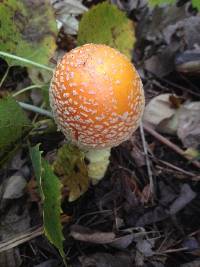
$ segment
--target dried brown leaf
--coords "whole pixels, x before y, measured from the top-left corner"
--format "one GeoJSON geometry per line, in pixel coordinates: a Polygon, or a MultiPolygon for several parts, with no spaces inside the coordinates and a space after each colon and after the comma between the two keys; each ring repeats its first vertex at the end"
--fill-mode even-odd
{"type": "Polygon", "coordinates": [[[78,225],[72,225],[70,231],[71,236],[75,239],[81,241],[93,243],[100,244],[105,244],[109,243],[113,241],[115,237],[115,234],[112,232],[103,232],[91,230],[90,228],[78,225]]]}

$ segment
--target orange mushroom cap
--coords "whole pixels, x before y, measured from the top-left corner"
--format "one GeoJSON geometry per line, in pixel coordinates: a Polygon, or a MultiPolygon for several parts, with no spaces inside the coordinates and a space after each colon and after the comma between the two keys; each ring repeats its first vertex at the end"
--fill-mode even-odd
{"type": "Polygon", "coordinates": [[[52,81],[50,91],[50,102],[56,122],[63,134],[75,144],[82,148],[90,149],[94,148],[101,149],[115,146],[128,139],[138,126],[144,109],[144,96],[142,82],[136,70],[130,61],[122,54],[118,51],[105,45],[97,44],[87,44],[76,48],[65,54],[56,67],[52,81]]]}

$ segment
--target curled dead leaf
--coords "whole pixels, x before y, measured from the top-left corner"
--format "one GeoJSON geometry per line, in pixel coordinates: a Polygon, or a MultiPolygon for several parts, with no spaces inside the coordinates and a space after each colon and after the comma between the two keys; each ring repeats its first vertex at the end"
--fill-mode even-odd
{"type": "Polygon", "coordinates": [[[192,102],[184,104],[179,110],[177,114],[178,118],[178,123],[177,134],[178,136],[181,140],[184,146],[187,147],[197,148],[200,143],[200,101],[198,102],[192,102]]]}
{"type": "Polygon", "coordinates": [[[159,131],[167,133],[174,134],[176,131],[176,127],[174,127],[175,122],[171,123],[173,115],[176,113],[176,109],[170,100],[172,96],[171,94],[161,94],[152,99],[146,106],[143,118],[144,123],[148,123],[149,124],[154,128],[159,128],[159,131]]]}

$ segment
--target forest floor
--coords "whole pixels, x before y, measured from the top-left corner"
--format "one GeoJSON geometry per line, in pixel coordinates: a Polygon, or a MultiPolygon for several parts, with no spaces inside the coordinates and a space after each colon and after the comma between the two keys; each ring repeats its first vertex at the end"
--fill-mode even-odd
{"type": "MultiPolygon", "coordinates": [[[[158,267],[200,267],[200,164],[199,160],[200,122],[200,92],[199,87],[200,63],[200,18],[196,10],[192,8],[189,2],[184,5],[180,3],[179,7],[171,6],[158,7],[150,10],[142,1],[138,1],[138,5],[132,6],[126,3],[134,1],[112,1],[125,9],[129,18],[135,22],[136,36],[137,41],[133,53],[133,61],[143,81],[146,101],[146,108],[143,123],[130,139],[112,150],[110,164],[104,179],[95,186],[91,185],[86,193],[74,202],[67,202],[66,191],[63,196],[62,205],[63,215],[64,249],[71,266],[76,267],[127,267],[131,266],[158,267]],[[181,122],[174,130],[171,118],[180,111],[181,122]]],[[[41,203],[37,192],[34,175],[26,145],[22,144],[10,161],[0,169],[0,267],[49,267],[64,266],[58,252],[43,234],[41,203]]],[[[33,135],[29,140],[33,146],[40,143],[46,159],[50,160],[64,141],[64,136],[56,130],[33,135]]],[[[12,67],[0,90],[0,95],[15,91],[19,84],[28,85],[29,79],[26,68],[20,67],[12,67]]],[[[76,46],[76,35],[69,35],[61,32],[57,44],[65,51],[76,46]]],[[[36,106],[41,100],[37,90],[27,96],[36,106]]],[[[4,75],[8,64],[0,58],[0,78],[4,75]]],[[[100,1],[82,1],[88,8],[100,1]]],[[[32,120],[35,115],[29,111],[29,116],[32,120]]]]}

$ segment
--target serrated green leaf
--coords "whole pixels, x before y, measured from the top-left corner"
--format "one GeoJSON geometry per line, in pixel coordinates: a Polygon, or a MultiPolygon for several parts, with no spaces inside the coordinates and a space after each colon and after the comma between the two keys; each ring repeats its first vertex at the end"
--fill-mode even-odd
{"type": "MultiPolygon", "coordinates": [[[[44,64],[48,64],[49,59],[56,47],[55,42],[55,38],[57,34],[56,22],[54,16],[52,8],[48,0],[39,0],[33,1],[25,0],[21,1],[13,0],[2,0],[0,6],[0,50],[34,61],[38,63],[44,64]]],[[[26,63],[12,59],[5,58],[9,65],[26,65],[26,63]]]]}
{"type": "Polygon", "coordinates": [[[133,48],[135,41],[134,26],[132,22],[126,17],[125,13],[121,11],[114,5],[105,2],[97,5],[90,9],[88,12],[84,13],[79,25],[78,38],[78,44],[82,45],[86,43],[96,43],[105,44],[110,46],[116,48],[124,54],[130,58],[131,56],[131,52],[133,48]]]}
{"type": "Polygon", "coordinates": [[[87,171],[87,168],[84,161],[84,153],[82,152],[76,147],[70,144],[66,144],[58,150],[57,158],[53,164],[54,169],[55,171],[58,175],[63,177],[63,184],[65,187],[66,185],[69,190],[69,201],[73,201],[79,198],[82,194],[86,192],[89,186],[89,179],[87,171]]]}
{"type": "Polygon", "coordinates": [[[31,124],[26,115],[23,111],[21,107],[19,105],[13,98],[9,97],[5,98],[0,99],[0,151],[2,152],[7,146],[12,144],[22,137],[22,135],[30,129],[31,125],[31,124]]]}
{"type": "Polygon", "coordinates": [[[62,185],[57,176],[55,176],[48,162],[43,159],[42,160],[42,169],[41,186],[41,190],[43,193],[43,214],[44,226],[45,234],[52,244],[54,244],[58,249],[63,259],[65,259],[65,254],[63,248],[63,241],[64,239],[62,231],[62,225],[60,220],[61,204],[61,189],[62,185]]]}
{"type": "Polygon", "coordinates": [[[66,266],[67,266],[65,259],[65,254],[63,248],[63,241],[64,239],[62,231],[62,226],[60,218],[61,208],[61,188],[62,186],[60,181],[57,176],[53,173],[52,169],[49,163],[41,157],[41,152],[39,149],[39,144],[34,147],[30,148],[30,152],[33,165],[41,196],[43,203],[43,212],[44,230],[45,234],[50,242],[58,249],[61,255],[66,266]]]}

